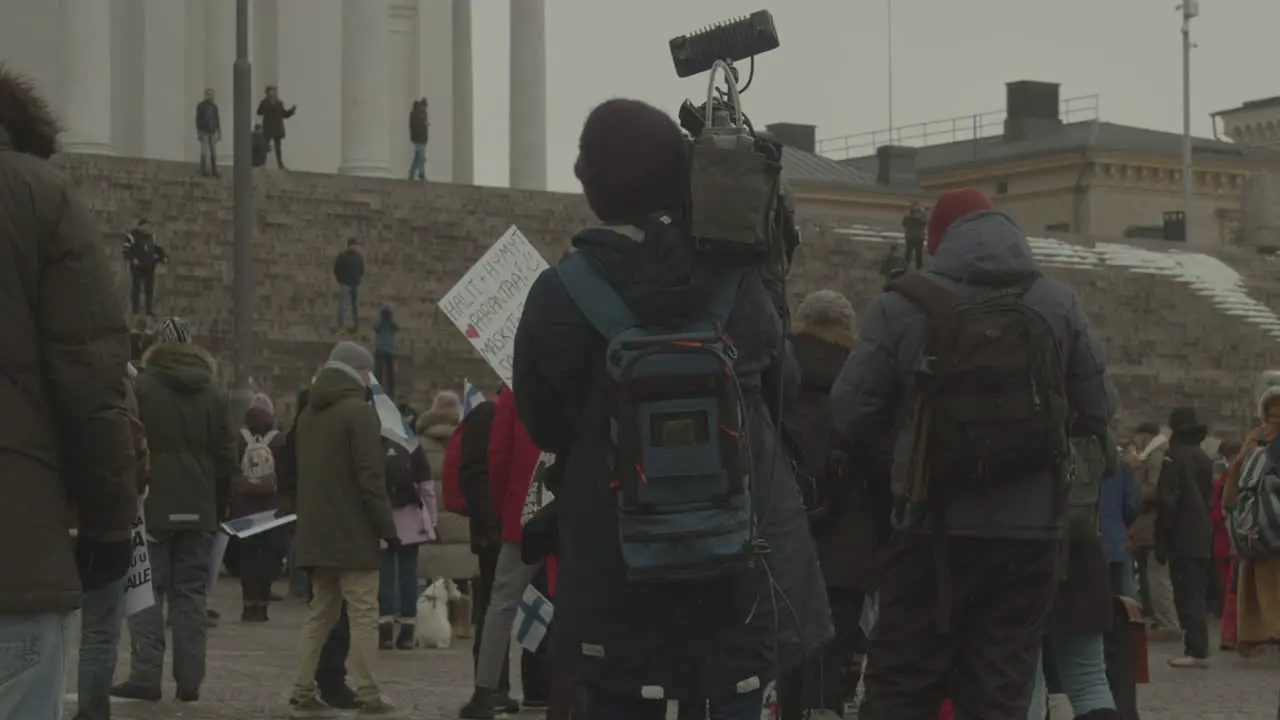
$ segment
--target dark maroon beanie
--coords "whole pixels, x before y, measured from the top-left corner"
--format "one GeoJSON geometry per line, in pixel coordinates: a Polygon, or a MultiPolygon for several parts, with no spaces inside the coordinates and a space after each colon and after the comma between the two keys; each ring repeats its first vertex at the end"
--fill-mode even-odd
{"type": "Polygon", "coordinates": [[[644,102],[628,99],[613,99],[598,105],[587,117],[580,136],[579,155],[574,168],[590,207],[600,220],[607,223],[633,223],[655,212],[677,210],[683,202],[687,183],[684,135],[667,113],[644,102]]]}

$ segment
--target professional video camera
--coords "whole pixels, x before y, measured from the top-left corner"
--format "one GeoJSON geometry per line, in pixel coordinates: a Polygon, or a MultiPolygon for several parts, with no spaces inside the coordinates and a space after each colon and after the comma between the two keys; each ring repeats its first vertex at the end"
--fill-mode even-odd
{"type": "Polygon", "coordinates": [[[733,263],[767,263],[780,279],[785,277],[800,237],[790,193],[781,183],[782,145],[765,134],[757,132],[742,108],[741,95],[751,84],[756,56],[780,47],[771,13],[761,10],[749,16],[671,39],[670,48],[678,77],[685,78],[710,70],[706,101],[698,107],[686,99],[679,111],[680,125],[689,133],[689,194],[686,218],[697,249],[733,263]],[[749,77],[740,88],[736,62],[750,59],[749,77]],[[716,87],[717,70],[724,73],[725,88],[716,87]]]}

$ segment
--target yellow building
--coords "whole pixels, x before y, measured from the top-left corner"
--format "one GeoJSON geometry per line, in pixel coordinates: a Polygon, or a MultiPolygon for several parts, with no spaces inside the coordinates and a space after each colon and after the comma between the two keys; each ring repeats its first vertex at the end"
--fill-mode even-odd
{"type": "MultiPolygon", "coordinates": [[[[870,204],[866,183],[825,191],[806,189],[806,195],[846,215],[870,218],[892,202],[882,195],[898,193],[897,206],[904,207],[922,191],[933,193],[970,186],[983,190],[1029,232],[1064,232],[1109,236],[1158,237],[1174,234],[1182,206],[1181,135],[1097,120],[1096,97],[1060,101],[1058,84],[1029,81],[1007,83],[1007,105],[998,120],[987,114],[876,133],[822,140],[814,151],[860,173],[883,190],[870,204]],[[1074,120],[1081,112],[1093,114],[1090,119],[1074,120]],[[913,182],[911,194],[902,183],[913,182]],[[867,202],[867,212],[858,211],[867,202]]],[[[1280,169],[1280,150],[1196,137],[1192,142],[1196,195],[1188,243],[1203,246],[1238,242],[1241,222],[1241,195],[1249,178],[1269,169],[1280,169]]]]}

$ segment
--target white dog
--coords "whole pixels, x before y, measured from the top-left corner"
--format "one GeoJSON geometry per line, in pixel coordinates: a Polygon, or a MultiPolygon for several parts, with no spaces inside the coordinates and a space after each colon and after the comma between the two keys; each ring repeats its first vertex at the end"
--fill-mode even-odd
{"type": "Polygon", "coordinates": [[[449,620],[449,602],[461,597],[460,591],[452,580],[444,578],[438,578],[429,585],[420,596],[417,603],[417,615],[415,625],[415,643],[417,647],[444,649],[449,648],[452,640],[452,626],[449,620]]]}

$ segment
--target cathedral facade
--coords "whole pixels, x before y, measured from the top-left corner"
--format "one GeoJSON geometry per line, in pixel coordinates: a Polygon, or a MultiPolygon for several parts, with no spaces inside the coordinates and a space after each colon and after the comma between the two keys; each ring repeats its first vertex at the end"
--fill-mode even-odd
{"type": "MultiPolygon", "coordinates": [[[[249,0],[248,25],[254,111],[268,86],[275,86],[287,107],[297,105],[297,113],[286,122],[285,163],[293,170],[393,177],[406,176],[412,156],[407,120],[413,100],[427,97],[431,124],[427,168],[429,180],[473,182],[471,0],[249,0]]],[[[236,48],[236,0],[0,0],[0,61],[31,76],[45,92],[65,124],[64,151],[191,161],[199,160],[200,148],[195,129],[195,108],[208,88],[214,91],[221,117],[220,162],[229,163],[234,141],[232,79],[236,48]]],[[[520,110],[511,130],[511,185],[544,190],[546,186],[545,59],[544,0],[511,0],[511,106],[520,110]]]]}

